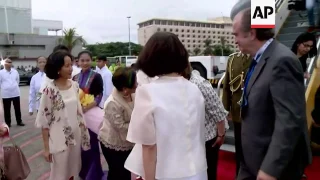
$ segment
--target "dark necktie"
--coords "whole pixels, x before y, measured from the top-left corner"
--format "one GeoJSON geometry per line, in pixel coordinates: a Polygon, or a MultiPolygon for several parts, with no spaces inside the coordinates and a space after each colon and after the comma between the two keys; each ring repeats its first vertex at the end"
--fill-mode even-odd
{"type": "Polygon", "coordinates": [[[250,65],[246,78],[244,83],[243,98],[242,97],[243,101],[242,106],[243,107],[248,105],[248,101],[246,93],[247,93],[247,87],[251,77],[254,71],[255,66],[257,65],[257,61],[254,59],[253,59],[250,65]]]}

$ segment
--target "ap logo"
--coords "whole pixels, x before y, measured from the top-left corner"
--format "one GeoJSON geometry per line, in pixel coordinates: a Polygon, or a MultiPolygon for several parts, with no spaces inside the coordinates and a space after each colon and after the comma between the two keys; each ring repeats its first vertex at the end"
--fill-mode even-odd
{"type": "Polygon", "coordinates": [[[273,0],[251,0],[251,28],[274,28],[275,26],[275,1],[273,0]]]}

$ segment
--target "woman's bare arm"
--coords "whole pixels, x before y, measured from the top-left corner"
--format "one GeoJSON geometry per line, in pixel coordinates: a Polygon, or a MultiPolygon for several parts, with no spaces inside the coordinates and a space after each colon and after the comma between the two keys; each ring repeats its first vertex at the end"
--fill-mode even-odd
{"type": "Polygon", "coordinates": [[[143,161],[143,165],[145,173],[145,180],[155,180],[156,164],[156,147],[158,146],[154,145],[142,145],[143,161]]]}
{"type": "Polygon", "coordinates": [[[44,151],[50,152],[49,151],[49,129],[47,128],[42,128],[42,134],[44,146],[44,151]]]}

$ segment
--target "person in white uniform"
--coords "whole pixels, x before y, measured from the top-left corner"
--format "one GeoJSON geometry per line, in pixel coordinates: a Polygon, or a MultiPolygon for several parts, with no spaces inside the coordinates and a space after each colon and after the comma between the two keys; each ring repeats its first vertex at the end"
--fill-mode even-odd
{"type": "Polygon", "coordinates": [[[44,68],[46,64],[46,58],[42,56],[39,56],[37,60],[37,66],[39,70],[39,72],[32,76],[30,84],[29,95],[29,114],[32,115],[36,109],[38,112],[40,95],[39,91],[41,86],[41,85],[44,80],[46,76],[45,71],[44,73],[44,68]]]}
{"type": "Polygon", "coordinates": [[[73,67],[72,65],[73,70],[72,73],[72,77],[73,77],[81,72],[81,67],[80,69],[79,64],[78,57],[74,57],[73,62],[73,67]]]}
{"type": "Polygon", "coordinates": [[[22,126],[26,125],[22,122],[21,116],[20,99],[20,90],[19,86],[20,78],[19,74],[16,70],[12,68],[12,63],[11,59],[6,59],[4,64],[4,68],[0,72],[0,83],[1,95],[3,103],[5,120],[6,124],[10,127],[11,127],[11,104],[12,102],[14,107],[16,120],[18,126],[22,126]]]}
{"type": "Polygon", "coordinates": [[[207,180],[207,171],[205,144],[205,103],[202,94],[196,85],[192,83],[180,75],[188,67],[188,52],[180,41],[178,37],[172,33],[166,32],[157,32],[150,38],[139,56],[137,63],[137,70],[142,70],[148,77],[159,77],[148,84],[139,85],[136,91],[135,104],[128,129],[127,140],[143,147],[132,151],[125,164],[125,168],[133,173],[141,176],[146,180],[207,180]]]}
{"type": "Polygon", "coordinates": [[[107,68],[107,58],[104,56],[98,56],[97,61],[97,63],[96,72],[100,74],[103,80],[103,88],[104,88],[103,92],[103,96],[101,101],[99,105],[100,108],[104,108],[104,104],[107,99],[112,92],[114,85],[113,87],[112,79],[112,75],[111,71],[107,68]]]}

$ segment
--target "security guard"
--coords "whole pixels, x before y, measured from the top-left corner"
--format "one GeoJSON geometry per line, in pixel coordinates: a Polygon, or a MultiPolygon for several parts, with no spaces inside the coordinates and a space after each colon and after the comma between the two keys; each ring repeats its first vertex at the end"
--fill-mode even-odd
{"type": "Polygon", "coordinates": [[[240,164],[240,159],[242,158],[241,137],[241,128],[240,109],[240,105],[242,96],[244,80],[252,58],[248,55],[242,54],[241,52],[237,52],[230,55],[228,61],[224,79],[222,99],[225,108],[229,113],[229,118],[231,118],[234,126],[235,147],[236,151],[236,164],[237,166],[236,173],[237,175],[239,170],[240,164]]]}

